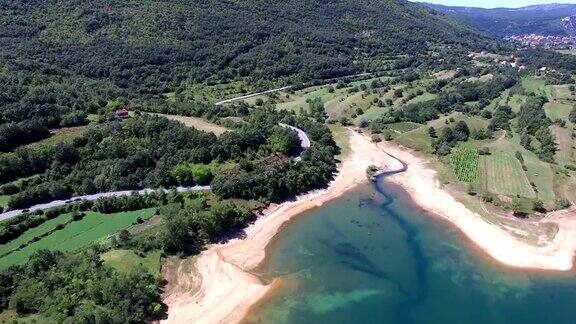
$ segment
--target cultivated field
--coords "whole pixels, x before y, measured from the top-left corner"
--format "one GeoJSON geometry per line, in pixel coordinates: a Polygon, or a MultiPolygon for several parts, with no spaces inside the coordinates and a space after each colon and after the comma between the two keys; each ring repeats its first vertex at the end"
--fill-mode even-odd
{"type": "Polygon", "coordinates": [[[116,213],[114,214],[103,214],[95,212],[87,212],[85,217],[78,221],[71,222],[62,229],[55,232],[35,242],[31,242],[35,236],[39,236],[54,229],[56,225],[64,223],[70,219],[70,215],[62,215],[39,226],[26,232],[20,237],[14,241],[0,246],[0,251],[6,252],[23,244],[29,243],[20,249],[0,258],[0,270],[14,264],[24,263],[35,251],[42,249],[69,251],[76,250],[87,246],[132,225],[138,218],[147,219],[153,215],[155,208],[150,208],[136,211],[116,213]]]}
{"type": "Polygon", "coordinates": [[[565,164],[570,164],[574,161],[573,157],[573,153],[574,141],[572,138],[572,133],[569,129],[560,127],[556,125],[551,126],[551,131],[557,142],[558,146],[558,150],[556,153],[556,159],[558,163],[565,164]]]}
{"type": "Polygon", "coordinates": [[[498,150],[494,150],[489,156],[482,156],[481,158],[485,172],[485,176],[487,188],[490,192],[507,196],[516,195],[528,198],[536,198],[536,194],[532,188],[528,179],[522,169],[521,165],[512,152],[498,150]]]}
{"type": "Polygon", "coordinates": [[[572,124],[568,118],[570,112],[573,106],[567,104],[556,101],[552,101],[545,104],[544,107],[547,116],[553,121],[559,119],[566,121],[568,125],[572,124]]]}
{"type": "Polygon", "coordinates": [[[479,157],[478,150],[473,147],[462,145],[453,149],[450,155],[450,164],[452,167],[455,174],[459,181],[469,183],[473,183],[478,179],[479,157]]]}

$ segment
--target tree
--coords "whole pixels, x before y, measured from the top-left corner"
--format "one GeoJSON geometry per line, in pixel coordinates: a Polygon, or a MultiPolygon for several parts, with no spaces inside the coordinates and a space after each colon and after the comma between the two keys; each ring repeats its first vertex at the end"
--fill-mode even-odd
{"type": "Polygon", "coordinates": [[[569,200],[567,198],[563,197],[558,197],[555,199],[555,203],[557,207],[557,208],[562,209],[568,208],[571,204],[569,200]]]}
{"type": "Polygon", "coordinates": [[[539,200],[533,201],[532,208],[534,211],[541,212],[545,212],[544,204],[542,200],[538,199],[539,200]]]}
{"type": "Polygon", "coordinates": [[[467,141],[469,137],[470,133],[469,127],[468,126],[465,121],[459,121],[454,128],[454,134],[457,141],[467,141]]]}
{"type": "Polygon", "coordinates": [[[437,136],[436,129],[432,126],[428,128],[428,133],[431,138],[436,138],[437,136]]]}
{"type": "Polygon", "coordinates": [[[569,114],[569,118],[570,122],[575,123],[576,123],[576,104],[571,110],[569,114]]]}
{"type": "Polygon", "coordinates": [[[521,134],[520,141],[521,146],[522,146],[527,149],[530,150],[532,149],[531,145],[532,139],[530,135],[526,132],[524,132],[521,134]]]}
{"type": "Polygon", "coordinates": [[[524,214],[521,202],[519,198],[518,197],[514,197],[511,206],[514,216],[523,216],[524,214]]]}

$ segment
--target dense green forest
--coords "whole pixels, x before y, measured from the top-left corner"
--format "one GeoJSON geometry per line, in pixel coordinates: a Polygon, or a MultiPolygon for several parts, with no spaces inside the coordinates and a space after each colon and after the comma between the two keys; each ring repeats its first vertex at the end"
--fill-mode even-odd
{"type": "Polygon", "coordinates": [[[69,197],[73,194],[87,194],[117,190],[166,187],[173,185],[206,185],[214,181],[214,191],[225,198],[238,198],[276,200],[321,186],[330,178],[335,166],[334,155],[338,149],[325,126],[270,109],[263,108],[250,111],[244,117],[246,122],[233,131],[225,133],[218,137],[157,116],[144,115],[121,122],[115,121],[91,128],[82,136],[67,144],[36,148],[20,148],[13,153],[1,155],[0,181],[4,183],[18,178],[40,174],[41,180],[17,187],[10,185],[2,187],[3,192],[12,194],[9,204],[10,208],[19,208],[43,202],[69,197]],[[297,125],[312,132],[312,140],[316,140],[313,146],[303,154],[301,163],[295,164],[289,158],[299,149],[299,140],[295,133],[277,125],[281,121],[297,125]],[[292,173],[304,173],[306,177],[293,177],[292,173]]]}
{"type": "Polygon", "coordinates": [[[144,0],[135,1],[99,0],[84,3],[68,0],[32,1],[23,2],[14,0],[2,3],[0,16],[2,55],[6,60],[30,60],[47,68],[62,68],[82,76],[95,79],[107,78],[122,88],[131,88],[141,93],[156,94],[173,90],[186,80],[203,81],[229,81],[239,77],[247,77],[251,80],[291,77],[301,80],[342,76],[378,67],[378,60],[390,55],[402,55],[406,53],[424,53],[434,44],[464,44],[477,47],[483,39],[471,30],[445,16],[406,1],[390,0],[368,1],[308,1],[296,0],[273,2],[259,0],[245,1],[191,1],[173,0],[160,2],[144,0]]]}
{"type": "Polygon", "coordinates": [[[430,50],[441,51],[446,47],[456,50],[496,45],[450,18],[409,2],[395,0],[315,2],[296,0],[282,2],[252,1],[224,1],[214,0],[206,2],[174,0],[160,2],[143,0],[129,2],[110,0],[80,2],[68,0],[26,1],[11,0],[0,3],[0,106],[0,152],[11,151],[17,147],[49,136],[49,129],[86,124],[90,114],[110,112],[115,106],[109,103],[120,97],[163,105],[166,93],[181,93],[198,84],[204,86],[241,83],[246,91],[269,87],[275,84],[293,84],[391,68],[409,68],[424,63],[430,66],[451,63],[442,59],[427,57],[430,50]]]}
{"type": "MultiPolygon", "coordinates": [[[[160,258],[198,254],[206,244],[217,242],[247,226],[262,207],[326,185],[335,172],[339,149],[327,124],[336,122],[334,107],[324,100],[332,94],[355,96],[382,110],[371,119],[362,119],[366,112],[351,104],[339,120],[343,126],[354,122],[378,135],[389,131],[393,124],[420,125],[453,114],[486,118],[485,126],[475,128],[461,120],[437,129],[429,128],[432,152],[444,157],[462,141],[491,139],[494,131],[516,129],[522,134],[522,145],[543,160],[553,162],[557,147],[548,127],[554,122],[544,115],[545,98],[536,93],[526,93],[527,99],[516,113],[505,103],[492,105],[505,92],[514,94],[525,72],[487,60],[476,63],[466,57],[470,51],[488,51],[510,55],[515,48],[482,35],[446,15],[404,0],[318,1],[210,0],[206,1],[96,0],[10,0],[0,3],[0,196],[6,203],[0,209],[17,209],[58,199],[70,199],[64,206],[31,212],[27,211],[0,224],[0,243],[12,246],[0,252],[0,258],[25,250],[92,217],[108,217],[115,213],[148,211],[147,217],[132,213],[134,223],[104,233],[102,237],[67,252],[36,250],[28,262],[15,262],[0,273],[0,318],[7,313],[41,322],[138,323],[162,312],[160,258]],[[74,196],[102,192],[210,184],[210,193],[158,190],[148,195],[104,198],[92,202],[72,200],[74,196]],[[125,273],[105,262],[103,254],[121,251],[131,252],[138,261],[157,255],[156,273],[138,267],[125,273]],[[221,88],[231,87],[230,95],[290,84],[294,88],[257,99],[253,104],[241,102],[215,107],[214,102],[222,98],[221,88]],[[305,87],[327,83],[325,97],[305,98],[293,109],[278,108],[305,87]],[[190,127],[157,114],[189,116],[225,129],[218,135],[190,127]],[[278,124],[289,124],[304,130],[312,142],[309,149],[302,151],[297,133],[278,124]],[[350,76],[364,72],[375,72],[368,86],[350,76]],[[131,117],[124,119],[114,115],[117,108],[128,108],[131,117]],[[79,131],[63,140],[53,140],[70,129],[79,131]],[[213,90],[216,96],[203,96],[213,90]]],[[[571,83],[576,58],[532,50],[516,51],[518,60],[532,71],[545,65],[558,70],[545,79],[551,84],[571,83]]]]}
{"type": "Polygon", "coordinates": [[[158,314],[161,309],[157,279],[145,271],[135,271],[128,274],[121,274],[104,265],[97,250],[93,249],[76,254],[66,254],[59,252],[39,251],[25,265],[12,267],[0,274],[0,286],[2,290],[0,297],[0,309],[9,307],[21,314],[42,314],[42,320],[57,323],[69,322],[82,323],[106,322],[111,323],[140,323],[151,314],[158,314]]]}

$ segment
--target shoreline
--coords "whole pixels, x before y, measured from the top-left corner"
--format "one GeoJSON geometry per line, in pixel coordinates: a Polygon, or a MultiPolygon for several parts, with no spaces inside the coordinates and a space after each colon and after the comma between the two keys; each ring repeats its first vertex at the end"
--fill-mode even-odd
{"type": "Polygon", "coordinates": [[[551,222],[558,225],[558,231],[551,242],[547,242],[542,246],[537,246],[521,241],[502,228],[498,224],[490,223],[481,216],[470,210],[447,191],[441,188],[435,171],[428,166],[428,162],[412,153],[409,149],[401,148],[394,144],[382,142],[378,146],[397,157],[409,165],[408,169],[401,174],[388,177],[389,180],[406,190],[415,204],[425,211],[448,221],[458,229],[471,241],[486,254],[503,265],[513,268],[552,271],[569,271],[573,269],[576,249],[576,216],[568,210],[549,213],[541,223],[551,222]]]}
{"type": "Polygon", "coordinates": [[[367,180],[366,169],[369,165],[375,165],[387,172],[393,172],[404,168],[403,160],[409,167],[403,172],[387,176],[388,180],[406,191],[416,206],[451,224],[469,240],[473,249],[478,249],[495,262],[515,270],[567,271],[573,269],[574,255],[576,248],[576,221],[571,213],[552,214],[546,217],[546,221],[558,223],[559,230],[551,243],[543,247],[537,247],[518,240],[497,225],[489,223],[480,216],[469,210],[441,187],[436,177],[436,172],[427,166],[427,162],[406,149],[401,148],[394,144],[383,142],[377,145],[371,142],[366,136],[350,131],[351,154],[343,160],[337,175],[327,188],[305,194],[292,201],[270,206],[256,222],[245,229],[244,238],[210,246],[198,256],[195,266],[199,279],[199,288],[195,294],[178,291],[174,293],[167,291],[162,298],[169,308],[167,317],[163,322],[238,323],[245,319],[254,306],[263,302],[279,284],[275,280],[267,284],[252,273],[266,259],[266,248],[286,223],[301,213],[321,206],[367,180]]]}
{"type": "Polygon", "coordinates": [[[252,273],[265,259],[267,246],[287,222],[306,211],[319,207],[358,185],[367,181],[366,168],[370,165],[375,165],[380,168],[391,171],[403,168],[402,164],[377,147],[363,136],[351,131],[349,140],[352,148],[352,153],[342,161],[337,174],[326,189],[318,190],[299,196],[295,200],[268,207],[262,216],[244,230],[244,238],[231,240],[227,243],[210,245],[199,255],[195,265],[199,279],[199,290],[194,294],[178,291],[174,292],[166,291],[162,299],[168,307],[168,317],[161,322],[178,323],[186,322],[205,323],[238,323],[244,319],[250,308],[270,292],[274,285],[265,283],[252,273]]]}

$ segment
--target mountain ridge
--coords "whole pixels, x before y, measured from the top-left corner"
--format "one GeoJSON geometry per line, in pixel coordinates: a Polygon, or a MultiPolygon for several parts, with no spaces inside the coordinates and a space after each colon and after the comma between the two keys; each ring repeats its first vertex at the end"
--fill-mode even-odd
{"type": "Polygon", "coordinates": [[[555,4],[535,5],[518,8],[483,8],[459,6],[446,6],[427,3],[422,3],[426,6],[443,13],[450,14],[460,21],[474,28],[496,37],[505,37],[513,35],[530,34],[536,34],[560,36],[567,36],[576,35],[576,29],[563,23],[563,19],[576,16],[576,4],[555,4]]]}

